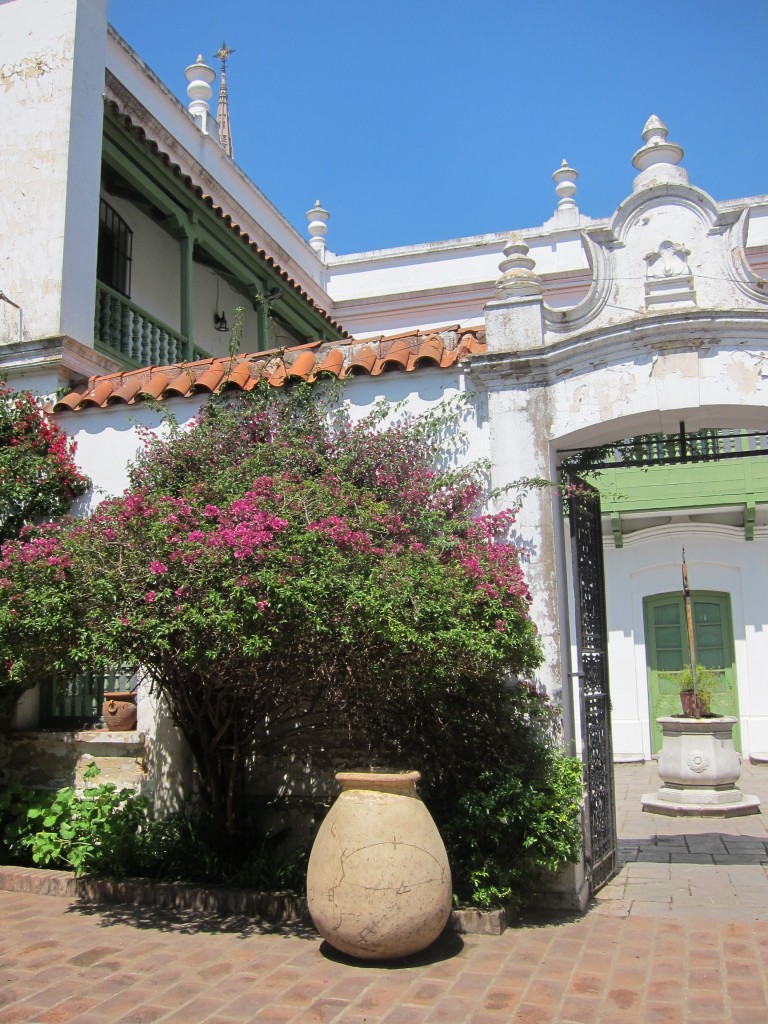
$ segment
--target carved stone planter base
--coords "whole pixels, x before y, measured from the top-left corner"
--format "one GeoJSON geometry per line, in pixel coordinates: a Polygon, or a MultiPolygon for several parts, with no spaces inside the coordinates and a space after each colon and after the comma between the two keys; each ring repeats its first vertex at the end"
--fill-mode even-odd
{"type": "Polygon", "coordinates": [[[658,792],[645,794],[642,798],[642,810],[647,812],[672,816],[719,817],[733,817],[760,813],[760,802],[758,797],[744,794],[735,787],[725,793],[719,793],[718,796],[729,798],[719,802],[700,802],[701,791],[677,791],[662,786],[658,792]]]}
{"type": "Polygon", "coordinates": [[[736,784],[742,771],[739,758],[733,744],[732,731],[736,718],[725,716],[698,719],[672,716],[657,719],[664,735],[657,769],[662,784],[657,792],[642,796],[642,811],[672,816],[729,817],[760,813],[760,802],[757,797],[743,794],[736,784]]]}

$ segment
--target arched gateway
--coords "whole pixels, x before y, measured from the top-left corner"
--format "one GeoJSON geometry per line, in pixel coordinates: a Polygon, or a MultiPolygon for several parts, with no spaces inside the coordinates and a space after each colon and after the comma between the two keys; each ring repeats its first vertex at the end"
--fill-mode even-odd
{"type": "Polygon", "coordinates": [[[762,582],[768,569],[768,478],[763,457],[768,427],[768,287],[745,259],[749,204],[722,206],[688,182],[679,145],[668,142],[665,126],[652,117],[634,162],[638,171],[632,195],[618,208],[607,228],[581,230],[581,242],[593,277],[583,301],[567,309],[548,308],[527,245],[515,237],[506,248],[495,300],[486,307],[488,355],[473,358],[469,375],[487,394],[495,483],[502,485],[525,477],[555,480],[576,453],[592,449],[600,475],[587,478],[603,492],[602,514],[592,496],[570,496],[570,521],[576,540],[572,555],[558,490],[535,487],[524,500],[519,525],[535,551],[528,572],[549,669],[548,688],[562,695],[565,732],[586,762],[592,836],[590,889],[597,889],[614,870],[611,759],[651,758],[656,742],[653,724],[684,657],[677,614],[681,549],[685,545],[698,611],[702,649],[722,678],[722,698],[740,717],[743,754],[768,758],[768,698],[760,670],[768,658],[768,602],[762,582]]]}

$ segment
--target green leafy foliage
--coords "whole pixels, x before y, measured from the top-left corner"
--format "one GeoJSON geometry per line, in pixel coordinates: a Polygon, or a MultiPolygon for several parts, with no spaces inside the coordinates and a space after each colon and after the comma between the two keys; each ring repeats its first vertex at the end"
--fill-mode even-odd
{"type": "Polygon", "coordinates": [[[30,683],[56,667],[64,674],[85,665],[138,662],[147,670],[191,746],[208,806],[220,833],[234,837],[243,818],[245,767],[267,772],[283,756],[317,764],[332,750],[361,762],[374,757],[403,762],[422,757],[427,728],[431,744],[468,701],[495,694],[504,673],[530,673],[541,657],[516,546],[507,539],[514,513],[482,514],[487,496],[478,470],[438,469],[449,419],[444,412],[420,422],[393,413],[385,424],[382,411],[356,425],[300,387],[283,397],[258,392],[235,404],[209,406],[190,430],[149,438],[124,496],[104,502],[88,521],[62,528],[48,527],[4,547],[0,565],[0,649],[6,651],[5,676],[30,683]]]}
{"type": "MultiPolygon", "coordinates": [[[[75,498],[86,491],[89,483],[74,462],[75,442],[45,415],[40,401],[28,392],[12,390],[0,377],[0,544],[24,534],[29,525],[64,515],[75,498]]],[[[24,664],[14,667],[11,652],[0,647],[0,667],[4,657],[6,672],[0,671],[0,726],[7,726],[14,705],[20,693],[33,683],[24,672],[24,664]]],[[[42,642],[44,648],[46,617],[51,610],[51,601],[37,602],[35,595],[30,595],[29,651],[42,642]]],[[[14,618],[15,608],[8,607],[8,618],[14,618]]],[[[54,565],[48,565],[51,575],[56,576],[54,565]]]]}
{"type": "Polygon", "coordinates": [[[495,729],[485,731],[486,755],[473,761],[472,750],[483,751],[476,743],[460,751],[452,769],[452,784],[426,797],[445,840],[453,870],[455,897],[459,903],[488,909],[510,900],[522,905],[532,896],[543,877],[578,859],[582,839],[580,814],[583,792],[581,761],[563,756],[557,743],[558,713],[533,687],[520,686],[504,694],[494,709],[501,724],[495,729]]]}
{"type": "Polygon", "coordinates": [[[582,792],[581,763],[553,752],[546,773],[540,778],[524,779],[515,769],[487,771],[480,774],[475,787],[461,797],[456,814],[445,829],[457,879],[456,889],[459,900],[486,909],[512,898],[520,904],[546,872],[555,872],[565,864],[576,861],[581,847],[580,804],[582,792]]]}
{"type": "MultiPolygon", "coordinates": [[[[42,867],[70,867],[77,873],[93,873],[119,878],[131,873],[136,861],[136,835],[147,819],[148,805],[146,798],[127,788],[119,789],[113,783],[101,783],[93,786],[86,786],[80,795],[71,787],[60,789],[49,804],[33,806],[27,811],[27,819],[31,826],[31,834],[24,839],[34,863],[42,867]]],[[[88,783],[101,773],[93,763],[85,772],[84,779],[88,783]]]]}
{"type": "Polygon", "coordinates": [[[29,836],[28,817],[28,810],[41,800],[35,792],[16,783],[11,783],[0,790],[0,862],[13,864],[24,863],[28,860],[25,843],[25,839],[29,836]]]}
{"type": "MultiPolygon", "coordinates": [[[[309,849],[286,846],[287,830],[264,836],[254,824],[246,854],[234,868],[210,828],[210,819],[178,814],[159,821],[150,817],[147,799],[131,790],[103,783],[87,785],[80,794],[69,786],[52,793],[32,791],[14,783],[0,791],[0,863],[71,869],[77,873],[113,878],[144,877],[156,880],[217,884],[226,883],[266,891],[303,891],[309,849]]],[[[94,763],[85,774],[84,780],[91,784],[101,773],[94,763]]]]}

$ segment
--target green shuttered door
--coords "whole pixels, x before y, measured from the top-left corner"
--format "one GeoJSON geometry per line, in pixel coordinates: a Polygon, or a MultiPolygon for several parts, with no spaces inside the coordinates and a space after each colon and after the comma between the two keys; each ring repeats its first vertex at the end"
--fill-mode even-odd
{"type": "MultiPolygon", "coordinates": [[[[681,714],[679,673],[689,663],[688,644],[683,595],[671,592],[644,599],[644,615],[650,708],[652,752],[657,754],[661,746],[661,730],[657,723],[657,717],[681,714]]],[[[713,592],[692,592],[694,632],[698,663],[717,672],[718,682],[711,687],[713,712],[739,717],[734,655],[733,634],[729,594],[713,592]]],[[[735,725],[733,732],[735,747],[741,750],[739,726],[735,725]]]]}

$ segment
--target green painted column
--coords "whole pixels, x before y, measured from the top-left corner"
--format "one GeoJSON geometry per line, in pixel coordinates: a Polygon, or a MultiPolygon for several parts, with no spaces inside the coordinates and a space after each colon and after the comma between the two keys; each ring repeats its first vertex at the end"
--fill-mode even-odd
{"type": "Polygon", "coordinates": [[[193,321],[192,302],[193,280],[193,253],[195,237],[191,230],[187,230],[185,226],[179,241],[180,251],[180,332],[187,340],[187,359],[191,358],[193,343],[193,321]]]}
{"type": "Polygon", "coordinates": [[[261,351],[269,348],[269,305],[266,299],[262,299],[257,306],[257,321],[258,349],[261,351]]]}
{"type": "Polygon", "coordinates": [[[252,302],[257,315],[257,337],[256,342],[258,351],[262,351],[269,347],[269,303],[265,300],[266,288],[265,282],[260,281],[248,287],[248,295],[252,302]]]}

